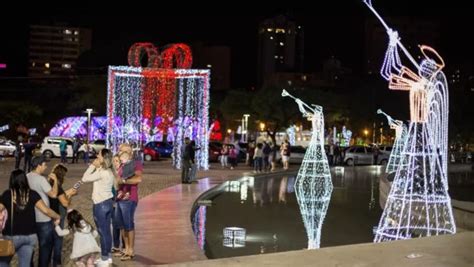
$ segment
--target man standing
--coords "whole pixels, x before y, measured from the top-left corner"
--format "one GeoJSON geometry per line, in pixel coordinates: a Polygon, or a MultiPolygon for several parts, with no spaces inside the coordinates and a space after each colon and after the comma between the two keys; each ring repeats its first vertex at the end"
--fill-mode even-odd
{"type": "Polygon", "coordinates": [[[80,145],[79,141],[77,137],[75,137],[73,141],[73,145],[72,146],[73,152],[72,163],[77,163],[78,161],[78,152],[80,145]]]}
{"type": "MultiPolygon", "coordinates": [[[[56,175],[52,173],[48,176],[53,182],[52,187],[43,174],[47,168],[46,159],[42,156],[32,158],[31,163],[31,167],[34,170],[27,174],[28,182],[30,189],[36,191],[49,209],[50,206],[49,197],[53,198],[57,198],[58,190],[58,184],[56,175]]],[[[51,257],[53,249],[53,239],[54,225],[50,218],[35,207],[36,227],[39,244],[39,267],[47,267],[51,261],[51,257]]]]}
{"type": "Polygon", "coordinates": [[[182,175],[181,180],[182,178],[182,183],[190,183],[189,178],[190,170],[192,166],[192,157],[194,153],[194,150],[192,145],[190,141],[190,138],[186,137],[185,140],[185,145],[182,156],[182,175]]]}
{"type": "Polygon", "coordinates": [[[15,169],[19,169],[22,157],[22,151],[23,143],[22,145],[23,137],[20,135],[19,135],[17,140],[16,147],[14,154],[15,156],[15,169]]]}
{"type": "Polygon", "coordinates": [[[33,151],[36,147],[36,144],[31,142],[31,138],[29,138],[27,143],[25,143],[23,144],[24,150],[24,171],[26,172],[30,172],[32,168],[32,163],[33,151]]]}
{"type": "Polygon", "coordinates": [[[61,159],[61,163],[67,163],[66,157],[67,155],[67,144],[66,140],[62,139],[59,146],[60,150],[61,159]]]}

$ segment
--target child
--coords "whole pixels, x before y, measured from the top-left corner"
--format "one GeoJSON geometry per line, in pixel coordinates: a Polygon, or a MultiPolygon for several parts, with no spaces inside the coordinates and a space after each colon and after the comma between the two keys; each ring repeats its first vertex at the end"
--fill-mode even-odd
{"type": "Polygon", "coordinates": [[[68,229],[62,229],[59,225],[59,220],[55,221],[56,226],[55,228],[56,232],[59,236],[63,236],[67,235],[71,233],[71,230],[74,233],[73,246],[70,258],[75,261],[77,266],[86,266],[90,267],[94,266],[94,263],[98,253],[101,251],[95,239],[98,235],[97,232],[83,217],[77,210],[69,210],[67,217],[68,225],[68,229]]]}
{"type": "MultiPolygon", "coordinates": [[[[133,160],[132,159],[132,155],[126,151],[125,151],[119,154],[121,164],[119,173],[122,180],[126,180],[134,176],[135,174],[135,165],[133,160]]],[[[117,191],[117,200],[128,200],[130,197],[130,192],[128,187],[123,185],[122,190],[117,191]]]]}

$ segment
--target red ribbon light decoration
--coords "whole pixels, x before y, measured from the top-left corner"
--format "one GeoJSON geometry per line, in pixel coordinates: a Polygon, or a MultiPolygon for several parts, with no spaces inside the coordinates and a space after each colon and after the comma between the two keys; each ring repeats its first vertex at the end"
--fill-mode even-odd
{"type": "Polygon", "coordinates": [[[161,121],[157,128],[167,134],[167,129],[173,124],[176,108],[176,74],[173,68],[180,69],[187,69],[191,68],[192,62],[192,52],[188,45],[181,43],[167,45],[160,55],[157,47],[150,43],[134,43],[131,47],[128,53],[128,64],[135,67],[142,67],[141,62],[146,53],[148,57],[148,65],[141,71],[144,78],[142,99],[143,105],[143,115],[153,127],[155,118],[161,117],[161,121]]]}

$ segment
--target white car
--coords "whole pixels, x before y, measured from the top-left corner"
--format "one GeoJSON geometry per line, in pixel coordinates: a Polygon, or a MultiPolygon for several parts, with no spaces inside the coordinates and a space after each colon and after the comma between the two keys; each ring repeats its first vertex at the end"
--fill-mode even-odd
{"type": "MultiPolygon", "coordinates": [[[[301,164],[303,160],[304,156],[306,152],[306,148],[302,146],[290,146],[290,158],[289,163],[292,164],[301,164]]],[[[276,158],[277,162],[281,162],[281,154],[279,148],[278,151],[276,153],[276,158]]]]}
{"type": "Polygon", "coordinates": [[[64,137],[51,137],[49,136],[44,138],[43,142],[41,145],[41,154],[45,156],[47,158],[60,157],[60,152],[59,145],[62,140],[66,140],[67,144],[67,157],[72,157],[73,155],[72,145],[73,143],[73,139],[64,137]]]}
{"type": "MultiPolygon", "coordinates": [[[[106,148],[105,144],[105,140],[94,140],[96,141],[91,141],[89,145],[89,156],[91,157],[95,157],[102,149],[106,148]]],[[[82,144],[78,150],[78,157],[81,158],[83,157],[85,150],[86,152],[85,144],[82,144]]]]}
{"type": "Polygon", "coordinates": [[[0,140],[0,155],[5,156],[13,156],[16,149],[15,143],[11,142],[13,141],[5,140],[0,140]]]}
{"type": "MultiPolygon", "coordinates": [[[[373,165],[374,163],[374,153],[373,148],[369,147],[361,146],[352,146],[347,149],[345,153],[344,162],[345,163],[350,166],[357,165],[364,165],[362,164],[373,165]]],[[[387,151],[383,150],[379,153],[376,164],[380,164],[383,165],[387,164],[390,153],[387,151]]]]}

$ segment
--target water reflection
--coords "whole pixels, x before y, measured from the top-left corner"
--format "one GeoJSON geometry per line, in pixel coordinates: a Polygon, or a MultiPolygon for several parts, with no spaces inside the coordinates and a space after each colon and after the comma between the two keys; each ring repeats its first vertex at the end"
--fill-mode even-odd
{"type": "Polygon", "coordinates": [[[206,227],[205,229],[206,215],[206,206],[199,206],[195,212],[194,215],[193,222],[192,226],[195,237],[199,247],[204,250],[205,238],[205,233],[206,227]]]}
{"type": "MultiPolygon", "coordinates": [[[[304,249],[308,247],[308,236],[297,199],[295,180],[297,174],[289,176],[259,177],[244,177],[234,181],[223,183],[212,196],[212,207],[200,207],[194,215],[194,228],[200,246],[204,245],[205,254],[210,258],[217,258],[304,249]],[[226,240],[223,235],[223,229],[230,226],[236,226],[247,229],[245,243],[241,241],[226,240]]],[[[318,236],[321,240],[321,247],[367,242],[373,239],[372,228],[376,223],[381,213],[378,203],[378,196],[377,169],[366,167],[345,167],[344,171],[332,172],[333,182],[335,186],[329,204],[311,199],[306,202],[309,211],[313,206],[315,213],[305,213],[309,226],[320,233],[315,233],[313,240],[318,236]],[[327,210],[324,226],[321,232],[322,214],[323,210],[327,210]],[[373,209],[368,211],[369,204],[373,209]]]]}
{"type": "MultiPolygon", "coordinates": [[[[204,207],[198,207],[193,215],[193,226],[199,246],[203,248],[208,258],[220,258],[305,249],[309,243],[294,190],[296,174],[291,176],[257,177],[243,177],[231,186],[227,183],[222,184],[208,199],[212,200],[212,206],[204,207]],[[223,229],[229,226],[238,226],[246,229],[245,247],[238,247],[239,240],[233,248],[223,246],[223,229]],[[272,186],[272,191],[267,190],[272,186]]],[[[331,174],[334,186],[330,202],[321,232],[321,247],[325,247],[372,242],[374,237],[373,228],[377,226],[382,212],[379,203],[379,189],[378,176],[383,169],[375,166],[360,166],[350,167],[346,166],[337,171],[334,169],[331,174]]],[[[472,199],[473,180],[472,171],[450,174],[450,191],[459,189],[463,189],[462,194],[465,198],[472,199]],[[462,184],[469,181],[467,188],[462,184]]]]}

